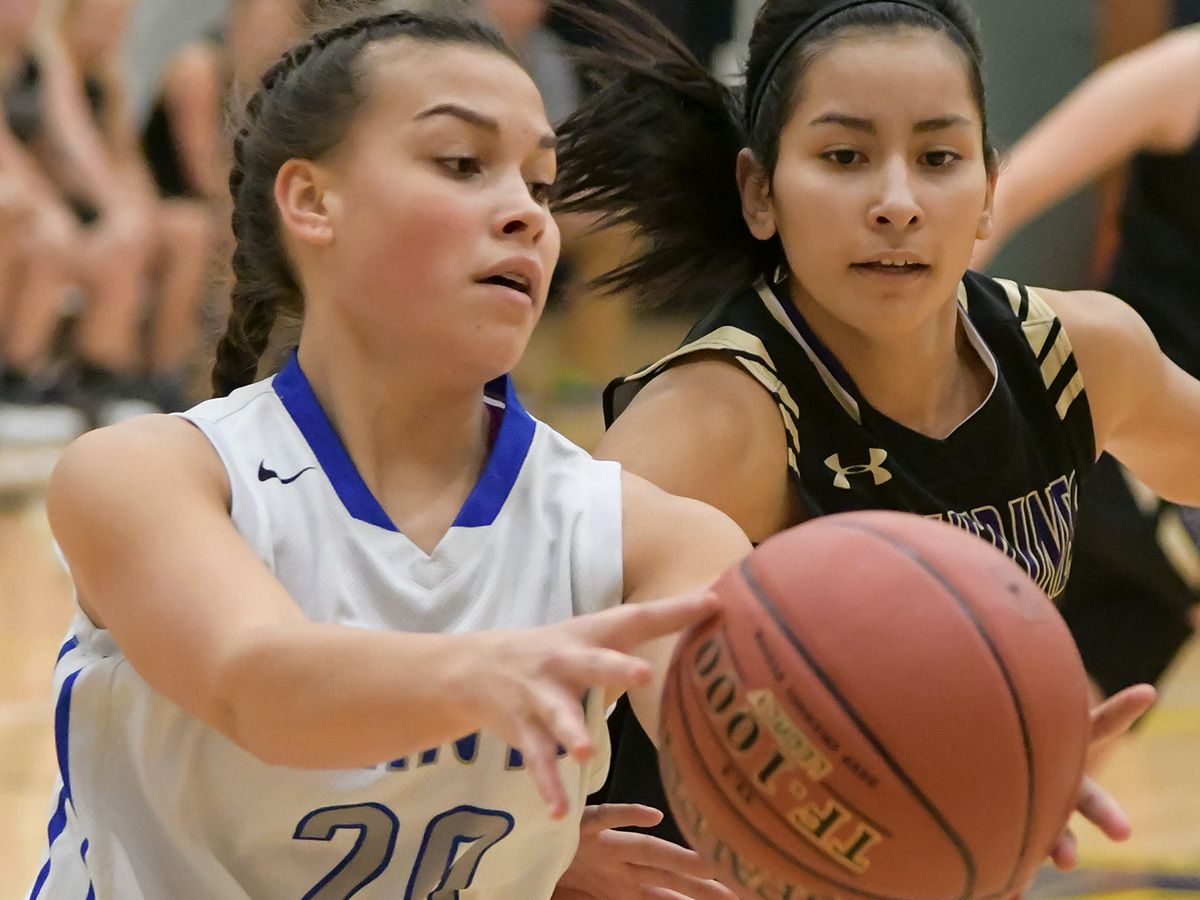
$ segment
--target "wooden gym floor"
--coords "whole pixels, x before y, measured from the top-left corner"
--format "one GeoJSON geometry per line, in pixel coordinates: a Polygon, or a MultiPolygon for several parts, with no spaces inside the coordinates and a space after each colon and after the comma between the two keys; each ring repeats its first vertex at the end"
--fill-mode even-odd
{"type": "MultiPolygon", "coordinates": [[[[50,677],[55,653],[71,615],[70,582],[55,557],[38,488],[58,452],[52,447],[18,453],[0,448],[0,900],[24,898],[45,850],[54,761],[51,721],[50,677]]],[[[1082,865],[1079,871],[1063,877],[1048,871],[1030,898],[1087,897],[1132,900],[1173,900],[1184,897],[1200,898],[1200,645],[1193,643],[1170,675],[1160,703],[1136,735],[1115,753],[1100,779],[1122,799],[1135,824],[1135,835],[1126,845],[1109,845],[1085,825],[1080,828],[1082,865]]],[[[535,391],[528,396],[532,410],[585,444],[592,442],[600,430],[597,402],[561,407],[535,391]]],[[[668,347],[682,334],[682,323],[655,321],[639,326],[627,352],[629,368],[654,357],[660,348],[668,347]]],[[[553,365],[555,320],[545,322],[527,358],[525,384],[546,384],[553,365]]]]}

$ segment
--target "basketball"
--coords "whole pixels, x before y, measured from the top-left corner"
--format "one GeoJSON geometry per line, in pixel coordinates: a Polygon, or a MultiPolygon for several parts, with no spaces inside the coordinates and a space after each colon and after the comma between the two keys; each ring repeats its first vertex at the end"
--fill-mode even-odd
{"type": "Polygon", "coordinates": [[[1074,807],[1090,731],[1087,678],[1068,629],[1049,600],[1014,562],[972,533],[936,521],[897,512],[857,512],[825,517],[773,536],[715,584],[724,614],[687,634],[679,644],[664,689],[659,755],[666,794],[684,836],[740,896],[758,898],[1005,898],[1019,891],[1041,864],[1074,807]]]}

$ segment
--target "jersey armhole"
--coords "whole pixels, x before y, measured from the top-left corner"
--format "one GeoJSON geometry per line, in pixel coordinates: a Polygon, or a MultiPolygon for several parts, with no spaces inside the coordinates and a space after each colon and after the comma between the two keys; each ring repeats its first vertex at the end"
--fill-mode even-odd
{"type": "Polygon", "coordinates": [[[580,494],[586,498],[583,513],[585,520],[581,541],[572,551],[582,563],[579,573],[579,582],[573,609],[574,615],[584,615],[602,611],[620,605],[624,597],[623,548],[623,510],[621,465],[615,461],[589,460],[589,465],[581,477],[580,494]]]}
{"type": "Polygon", "coordinates": [[[198,416],[194,417],[185,413],[173,414],[196,428],[208,441],[221,462],[229,485],[230,495],[230,517],[237,531],[260,559],[267,563],[271,558],[271,547],[268,539],[267,516],[251,489],[237,473],[236,456],[217,423],[198,416]]]}

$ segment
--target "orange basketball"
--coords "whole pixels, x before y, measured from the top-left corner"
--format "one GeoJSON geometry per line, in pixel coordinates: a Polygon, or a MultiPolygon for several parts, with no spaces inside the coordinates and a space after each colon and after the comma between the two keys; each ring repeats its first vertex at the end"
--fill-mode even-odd
{"type": "Polygon", "coordinates": [[[1017,565],[980,538],[946,524],[898,512],[865,512],[824,517],[775,536],[723,576],[714,588],[724,602],[723,615],[681,640],[664,690],[659,757],[667,796],[683,834],[742,897],[781,900],[1007,898],[1023,887],[1044,859],[1071,812],[1080,783],[1089,729],[1087,677],[1068,630],[1049,600],[1017,565]]]}

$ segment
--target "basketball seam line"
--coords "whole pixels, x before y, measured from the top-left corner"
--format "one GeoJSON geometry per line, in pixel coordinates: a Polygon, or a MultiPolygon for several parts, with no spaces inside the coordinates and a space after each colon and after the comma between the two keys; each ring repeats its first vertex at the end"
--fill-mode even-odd
{"type": "Polygon", "coordinates": [[[959,900],[967,900],[973,891],[976,873],[974,859],[969,849],[950,823],[894,759],[882,743],[840,691],[824,669],[820,667],[808,649],[798,638],[781,615],[755,576],[750,566],[750,557],[741,562],[741,571],[747,585],[798,653],[803,657],[819,680],[886,764],[923,806],[958,850],[966,870],[966,884],[959,900]]]}
{"type": "MultiPolygon", "coordinates": [[[[842,792],[835,790],[829,785],[823,785],[829,794],[851,812],[876,830],[884,837],[890,839],[894,837],[891,831],[871,816],[862,811],[858,804],[847,799],[842,792]]],[[[728,641],[725,648],[731,660],[732,664],[743,684],[745,684],[744,669],[739,662],[738,655],[732,641],[728,641]]]]}
{"type": "Polygon", "coordinates": [[[1014,867],[1003,889],[993,896],[1001,896],[1011,889],[1030,846],[1036,787],[1032,742],[1023,705],[1009,670],[995,643],[967,598],[928,561],[914,549],[893,539],[885,533],[863,524],[853,523],[830,523],[835,525],[872,534],[913,560],[926,572],[939,582],[957,603],[984,641],[1006,684],[1019,724],[1026,764],[1027,789],[1026,796],[1026,811],[1019,853],[1014,867]]]}

